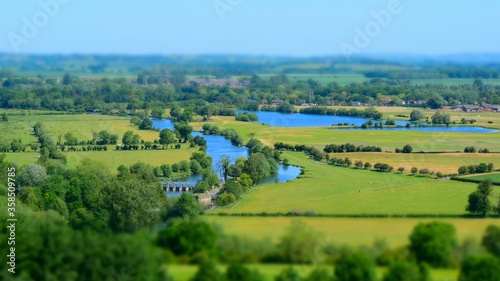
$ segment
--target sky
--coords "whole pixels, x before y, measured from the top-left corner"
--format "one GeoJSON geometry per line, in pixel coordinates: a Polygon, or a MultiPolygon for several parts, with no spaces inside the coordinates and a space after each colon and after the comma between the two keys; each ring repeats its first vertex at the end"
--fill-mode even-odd
{"type": "Polygon", "coordinates": [[[476,0],[354,0],[350,1],[320,0],[303,1],[291,0],[152,0],[134,1],[100,0],[17,0],[3,2],[0,14],[0,52],[27,54],[232,54],[296,56],[399,54],[432,55],[471,53],[500,53],[500,1],[476,0]]]}

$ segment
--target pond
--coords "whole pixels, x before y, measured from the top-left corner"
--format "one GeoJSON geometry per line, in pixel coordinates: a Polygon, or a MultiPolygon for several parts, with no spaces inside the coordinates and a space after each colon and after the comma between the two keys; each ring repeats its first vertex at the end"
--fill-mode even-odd
{"type": "MultiPolygon", "coordinates": [[[[248,148],[241,146],[240,147],[232,145],[230,141],[221,136],[204,135],[198,132],[193,132],[191,136],[203,136],[207,142],[207,154],[213,158],[212,169],[220,174],[217,163],[222,155],[227,155],[231,158],[233,163],[234,163],[237,158],[242,157],[248,158],[248,148]]],[[[300,167],[279,165],[278,173],[275,175],[261,181],[259,184],[270,183],[278,181],[283,182],[294,179],[300,174],[300,167]]],[[[173,130],[174,126],[170,120],[166,119],[162,120],[153,120],[153,127],[161,130],[166,128],[173,130]]],[[[177,180],[180,182],[187,182],[193,185],[199,180],[201,180],[201,175],[197,175],[187,178],[177,180]]],[[[168,192],[168,196],[172,196],[179,195],[179,193],[168,192]]]]}
{"type": "MultiPolygon", "coordinates": [[[[277,112],[255,111],[246,111],[250,113],[254,113],[260,118],[256,122],[278,127],[303,127],[326,126],[332,126],[332,124],[347,123],[350,125],[360,126],[370,119],[365,118],[321,115],[315,115],[295,113],[291,114],[285,114],[277,112]]],[[[500,131],[498,130],[490,129],[479,127],[453,126],[445,127],[447,126],[437,127],[413,127],[408,128],[402,127],[384,127],[383,129],[369,128],[367,130],[416,130],[424,132],[455,132],[478,133],[495,133],[500,131]]],[[[395,124],[401,126],[405,126],[408,122],[413,126],[417,123],[406,121],[397,121],[396,119],[395,124]]],[[[346,128],[343,130],[365,130],[361,128],[346,128]]],[[[239,110],[236,112],[244,112],[239,110]]]]}

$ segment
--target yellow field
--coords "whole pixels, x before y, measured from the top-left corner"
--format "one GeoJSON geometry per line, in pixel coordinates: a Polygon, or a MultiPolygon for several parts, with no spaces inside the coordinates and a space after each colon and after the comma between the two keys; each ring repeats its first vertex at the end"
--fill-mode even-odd
{"type": "Polygon", "coordinates": [[[405,173],[410,173],[411,167],[423,168],[427,168],[431,171],[446,173],[456,173],[459,167],[473,164],[476,165],[482,162],[487,163],[493,163],[497,169],[500,165],[500,154],[496,153],[487,154],[469,153],[453,153],[431,154],[412,154],[390,153],[331,153],[330,156],[333,157],[342,158],[349,157],[352,161],[359,160],[373,164],[378,162],[382,163],[386,163],[392,166],[396,169],[399,167],[405,167],[405,173]]]}

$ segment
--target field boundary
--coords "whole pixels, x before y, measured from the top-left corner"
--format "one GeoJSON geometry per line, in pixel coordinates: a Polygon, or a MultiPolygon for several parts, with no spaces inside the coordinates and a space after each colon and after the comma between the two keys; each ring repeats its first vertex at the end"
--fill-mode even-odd
{"type": "MultiPolygon", "coordinates": [[[[204,213],[205,216],[237,217],[316,217],[339,218],[452,218],[481,219],[485,218],[480,215],[468,214],[457,215],[449,214],[316,214],[312,212],[305,211],[305,212],[292,211],[285,213],[281,212],[273,213],[264,212],[256,213],[228,213],[224,212],[216,213],[204,213]]],[[[486,217],[487,218],[498,218],[498,216],[491,215],[486,217]]]]}

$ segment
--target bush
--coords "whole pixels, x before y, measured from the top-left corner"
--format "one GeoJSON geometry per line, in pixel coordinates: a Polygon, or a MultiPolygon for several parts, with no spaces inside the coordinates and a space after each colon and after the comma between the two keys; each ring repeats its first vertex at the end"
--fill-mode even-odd
{"type": "Polygon", "coordinates": [[[424,262],[436,267],[445,267],[452,264],[452,254],[457,244],[455,228],[450,224],[439,222],[432,222],[428,223],[420,223],[415,227],[410,236],[410,244],[409,249],[418,262],[424,262]]]}
{"type": "Polygon", "coordinates": [[[359,252],[353,254],[346,256],[342,258],[336,263],[335,268],[335,275],[338,281],[353,281],[357,280],[370,281],[376,281],[375,261],[369,257],[365,253],[359,252]]]}
{"type": "Polygon", "coordinates": [[[420,267],[416,264],[407,262],[396,262],[391,264],[382,281],[402,281],[400,280],[409,281],[426,281],[430,280],[430,275],[428,270],[424,267],[420,267]]]}
{"type": "Polygon", "coordinates": [[[500,280],[500,261],[492,257],[481,257],[472,256],[465,258],[461,265],[460,275],[459,276],[458,281],[496,281],[500,280]]]}

